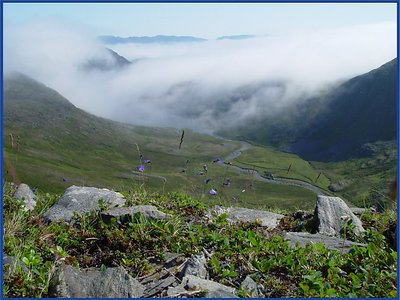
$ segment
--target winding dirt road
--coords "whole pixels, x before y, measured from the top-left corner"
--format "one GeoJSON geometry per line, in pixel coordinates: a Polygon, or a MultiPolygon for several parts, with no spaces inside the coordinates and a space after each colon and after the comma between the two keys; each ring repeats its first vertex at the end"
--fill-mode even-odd
{"type": "Polygon", "coordinates": [[[256,180],[265,182],[273,184],[279,184],[284,185],[295,186],[310,190],[311,191],[318,195],[327,195],[326,192],[315,186],[309,183],[300,180],[294,179],[289,179],[277,177],[275,179],[271,179],[263,176],[258,173],[258,171],[252,169],[240,167],[232,164],[226,163],[224,161],[230,161],[240,156],[242,152],[247,150],[253,146],[246,142],[239,142],[243,145],[238,149],[228,155],[223,159],[224,163],[224,166],[227,166],[233,170],[239,173],[244,174],[248,174],[253,175],[256,180]]]}

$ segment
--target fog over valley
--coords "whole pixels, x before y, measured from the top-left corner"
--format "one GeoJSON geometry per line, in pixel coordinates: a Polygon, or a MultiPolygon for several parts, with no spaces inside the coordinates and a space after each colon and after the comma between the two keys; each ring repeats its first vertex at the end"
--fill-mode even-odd
{"type": "Polygon", "coordinates": [[[138,43],[104,44],[86,29],[54,20],[28,23],[19,26],[4,28],[4,73],[16,71],[23,73],[58,91],[76,106],[97,115],[119,121],[149,126],[186,127],[209,133],[278,113],[294,103],[321,94],[338,83],[376,68],[396,57],[396,24],[392,22],[375,23],[331,29],[307,31],[295,31],[281,35],[267,34],[244,39],[210,39],[204,42],[186,43],[160,43],[142,44],[138,43]],[[114,55],[107,48],[111,49],[132,63],[117,63],[114,55]]]}

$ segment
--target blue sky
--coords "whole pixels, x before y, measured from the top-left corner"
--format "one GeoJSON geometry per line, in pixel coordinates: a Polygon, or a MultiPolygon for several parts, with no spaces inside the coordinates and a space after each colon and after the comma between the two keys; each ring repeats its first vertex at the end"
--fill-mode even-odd
{"type": "Polygon", "coordinates": [[[273,35],[302,30],[333,28],[389,21],[396,22],[396,3],[301,3],[297,4],[289,3],[230,3],[226,4],[210,3],[185,3],[181,4],[165,3],[89,3],[4,3],[4,26],[7,27],[39,19],[60,19],[68,23],[81,26],[93,34],[98,35],[106,34],[122,36],[147,35],[192,35],[212,39],[222,35],[247,34],[266,35],[273,35]]]}

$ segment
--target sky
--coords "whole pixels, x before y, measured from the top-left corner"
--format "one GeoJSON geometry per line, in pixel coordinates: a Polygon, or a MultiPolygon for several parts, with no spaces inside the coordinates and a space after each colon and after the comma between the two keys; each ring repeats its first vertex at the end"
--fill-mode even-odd
{"type": "Polygon", "coordinates": [[[209,133],[280,113],[293,104],[324,93],[338,83],[377,68],[397,56],[396,4],[390,3],[368,4],[214,4],[82,4],[13,4],[5,3],[4,8],[4,70],[6,74],[15,71],[23,73],[43,83],[59,92],[76,106],[96,115],[128,123],[152,126],[183,127],[209,133]],[[201,43],[157,44],[127,44],[105,45],[98,39],[98,35],[137,36],[174,35],[189,35],[210,39],[201,43]],[[86,68],[88,62],[99,61],[112,65],[113,59],[106,46],[134,63],[122,69],[115,68],[108,71],[86,68]],[[240,40],[215,40],[221,35],[253,34],[255,38],[240,40]]]}
{"type": "Polygon", "coordinates": [[[390,3],[258,3],[184,3],[180,4],[172,3],[89,3],[36,3],[32,4],[24,3],[4,3],[4,26],[11,26],[38,19],[55,18],[83,26],[94,35],[140,36],[169,35],[191,35],[210,39],[214,39],[220,36],[241,34],[272,35],[286,33],[299,30],[334,28],[388,21],[396,22],[396,3],[390,3]]]}

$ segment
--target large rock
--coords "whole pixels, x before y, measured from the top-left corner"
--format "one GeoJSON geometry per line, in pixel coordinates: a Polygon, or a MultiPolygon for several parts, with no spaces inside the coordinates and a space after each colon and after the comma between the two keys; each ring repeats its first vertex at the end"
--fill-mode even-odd
{"type": "Polygon", "coordinates": [[[261,222],[261,226],[271,228],[271,229],[276,227],[284,216],[279,214],[273,213],[266,211],[244,208],[236,207],[232,207],[226,208],[216,207],[211,213],[221,214],[226,213],[228,217],[228,221],[232,223],[239,222],[253,222],[257,221],[261,222]]]}
{"type": "Polygon", "coordinates": [[[348,252],[354,245],[362,247],[366,244],[357,243],[335,237],[329,236],[322,234],[313,234],[301,232],[288,232],[285,236],[285,240],[288,240],[290,245],[294,247],[297,245],[304,247],[309,243],[318,244],[323,244],[327,249],[340,251],[343,252],[348,252]]]}
{"type": "Polygon", "coordinates": [[[33,210],[36,205],[36,201],[35,200],[36,196],[27,184],[21,183],[18,187],[13,196],[14,199],[19,199],[24,201],[24,211],[33,210]]]}
{"type": "Polygon", "coordinates": [[[75,213],[82,214],[92,211],[96,211],[100,209],[98,203],[100,199],[107,205],[112,206],[121,206],[125,204],[125,200],[121,194],[107,189],[100,189],[92,187],[86,187],[70,186],[57,201],[43,216],[46,221],[63,220],[67,222],[71,221],[75,213]]]}
{"type": "Polygon", "coordinates": [[[135,279],[130,276],[123,267],[112,268],[108,268],[104,271],[91,270],[89,269],[81,271],[75,269],[71,266],[63,266],[60,273],[58,275],[58,283],[56,286],[52,296],[63,298],[138,298],[143,295],[144,287],[135,279]]]}
{"type": "Polygon", "coordinates": [[[115,218],[119,221],[123,223],[128,221],[134,214],[139,213],[143,216],[150,219],[159,219],[164,220],[171,219],[172,215],[164,213],[158,210],[155,206],[149,205],[136,205],[138,206],[126,207],[119,207],[113,208],[102,213],[102,219],[107,223],[111,218],[115,218]]]}
{"type": "Polygon", "coordinates": [[[193,275],[203,279],[207,279],[208,277],[208,273],[206,267],[206,260],[205,256],[203,252],[200,253],[200,254],[192,256],[186,263],[181,273],[181,278],[182,278],[188,275],[193,275]]]}
{"type": "Polygon", "coordinates": [[[354,227],[354,232],[357,234],[364,231],[362,224],[359,218],[354,215],[354,214],[344,201],[338,197],[332,197],[328,196],[318,195],[317,200],[314,216],[317,227],[319,233],[331,236],[339,236],[343,228],[346,221],[346,218],[350,218],[352,220],[354,227]]]}

